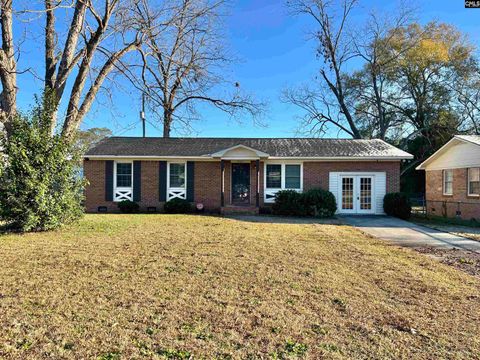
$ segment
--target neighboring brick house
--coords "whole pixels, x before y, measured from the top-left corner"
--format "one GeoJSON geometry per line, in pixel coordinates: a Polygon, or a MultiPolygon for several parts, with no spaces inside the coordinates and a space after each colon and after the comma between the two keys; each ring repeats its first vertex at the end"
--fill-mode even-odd
{"type": "Polygon", "coordinates": [[[468,220],[473,219],[480,220],[480,136],[470,135],[472,136],[457,135],[419,166],[418,165],[417,170],[425,170],[426,174],[426,206],[428,214],[447,217],[457,217],[468,220]]]}
{"type": "Polygon", "coordinates": [[[383,214],[383,198],[386,192],[399,191],[400,177],[400,162],[405,159],[412,159],[411,155],[380,140],[272,138],[156,138],[110,137],[100,142],[84,156],[84,173],[89,183],[86,189],[86,211],[91,212],[106,211],[113,212],[118,210],[116,202],[129,199],[138,202],[142,210],[162,211],[164,202],[176,198],[186,199],[196,205],[202,204],[206,211],[250,211],[257,212],[259,208],[273,203],[277,191],[284,189],[302,191],[317,187],[330,190],[336,196],[339,213],[368,214],[383,214]]]}

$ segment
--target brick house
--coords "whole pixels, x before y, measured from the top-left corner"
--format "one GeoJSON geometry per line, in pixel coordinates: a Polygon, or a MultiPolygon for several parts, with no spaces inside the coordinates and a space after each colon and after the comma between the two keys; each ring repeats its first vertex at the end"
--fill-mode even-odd
{"type": "Polygon", "coordinates": [[[154,138],[112,137],[104,140],[88,151],[84,159],[84,174],[90,184],[86,189],[86,211],[91,212],[105,211],[112,212],[117,211],[117,201],[132,200],[138,202],[142,210],[162,211],[164,202],[176,198],[185,199],[197,205],[202,204],[205,210],[226,212],[243,211],[258,212],[259,208],[273,203],[277,191],[284,189],[302,191],[317,187],[330,190],[336,197],[339,213],[368,214],[383,214],[383,198],[386,192],[399,191],[400,177],[400,162],[405,159],[412,159],[411,155],[380,140],[272,138],[154,138]]]}
{"type": "Polygon", "coordinates": [[[448,217],[456,217],[468,220],[473,219],[480,220],[480,136],[467,136],[457,135],[420,165],[416,170],[425,170],[426,174],[426,204],[427,214],[448,217]]]}

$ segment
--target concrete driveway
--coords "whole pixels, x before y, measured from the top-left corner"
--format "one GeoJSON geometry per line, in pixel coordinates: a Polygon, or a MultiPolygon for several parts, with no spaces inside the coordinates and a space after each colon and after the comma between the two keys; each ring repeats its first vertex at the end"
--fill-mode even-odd
{"type": "Polygon", "coordinates": [[[341,219],[346,223],[355,227],[366,233],[379,238],[387,240],[397,245],[408,247],[432,247],[449,249],[454,248],[473,251],[480,253],[480,242],[452,234],[422,226],[396,218],[385,216],[345,216],[341,219]]]}

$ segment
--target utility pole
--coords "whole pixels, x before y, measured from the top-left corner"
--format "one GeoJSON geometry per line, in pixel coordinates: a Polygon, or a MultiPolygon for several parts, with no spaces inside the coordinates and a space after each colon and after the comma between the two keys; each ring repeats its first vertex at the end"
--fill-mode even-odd
{"type": "Polygon", "coordinates": [[[140,112],[140,117],[142,122],[142,126],[143,136],[145,139],[146,135],[145,117],[145,95],[146,94],[142,93],[142,109],[140,112]]]}

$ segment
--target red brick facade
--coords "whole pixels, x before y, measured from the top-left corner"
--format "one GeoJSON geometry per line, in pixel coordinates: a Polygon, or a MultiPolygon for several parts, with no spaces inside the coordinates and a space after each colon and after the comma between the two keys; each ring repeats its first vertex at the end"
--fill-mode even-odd
{"type": "MultiPolygon", "coordinates": [[[[354,171],[363,172],[386,171],[387,192],[399,191],[400,181],[400,161],[378,162],[369,161],[357,162],[335,162],[303,162],[303,188],[307,190],[314,187],[329,188],[329,172],[354,171]]],[[[195,165],[194,178],[194,201],[203,203],[206,209],[210,211],[218,211],[221,206],[221,161],[196,161],[195,165]]],[[[99,160],[89,160],[84,162],[84,173],[89,183],[85,191],[86,199],[85,203],[87,212],[97,212],[99,206],[106,206],[110,213],[118,210],[116,203],[105,201],[105,161],[99,160]]],[[[159,161],[142,161],[141,172],[141,200],[139,204],[143,212],[148,207],[155,207],[161,211],[164,205],[159,200],[159,161]]],[[[250,204],[255,206],[256,202],[257,174],[256,161],[250,161],[250,204]]],[[[231,204],[231,161],[225,161],[225,190],[224,195],[225,205],[231,204]]],[[[264,163],[260,161],[259,182],[259,205],[264,206],[264,163]]]]}
{"type": "Polygon", "coordinates": [[[303,165],[304,176],[303,185],[304,190],[306,190],[317,187],[329,190],[329,172],[386,172],[386,192],[396,192],[400,191],[400,161],[378,162],[366,162],[304,162],[303,165]]]}
{"type": "Polygon", "coordinates": [[[480,200],[478,196],[468,196],[468,168],[453,169],[453,195],[443,195],[443,170],[432,170],[426,171],[426,189],[427,213],[431,215],[450,217],[459,217],[466,220],[475,219],[480,220],[480,200]]]}

